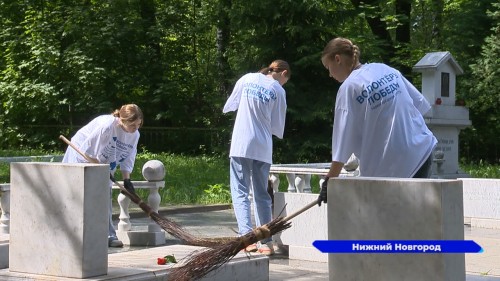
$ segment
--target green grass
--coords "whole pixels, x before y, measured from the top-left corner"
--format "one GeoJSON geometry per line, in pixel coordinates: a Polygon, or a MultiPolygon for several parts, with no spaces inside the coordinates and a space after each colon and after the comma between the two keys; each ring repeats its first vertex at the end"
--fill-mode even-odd
{"type": "MultiPolygon", "coordinates": [[[[222,204],[231,202],[229,186],[229,161],[227,157],[209,156],[190,156],[176,155],[164,153],[157,154],[146,152],[137,155],[135,166],[131,176],[132,180],[144,180],[142,173],[142,168],[145,163],[150,160],[160,160],[164,165],[166,170],[165,183],[165,188],[160,190],[160,193],[162,205],[177,204],[222,204]]],[[[63,152],[54,152],[50,153],[42,151],[0,151],[0,157],[4,157],[54,154],[60,156],[63,152]]],[[[0,183],[6,183],[10,182],[10,170],[9,163],[0,163],[0,183]]],[[[148,191],[138,189],[137,191],[140,196],[145,199],[148,195],[148,191]]],[[[118,171],[115,179],[121,179],[121,175],[118,171]]],[[[114,191],[114,197],[118,196],[118,191],[114,191]]]]}
{"type": "Polygon", "coordinates": [[[6,183],[10,182],[10,167],[9,163],[6,163],[0,162],[0,183],[6,183]]]}
{"type": "Polygon", "coordinates": [[[461,163],[460,166],[461,169],[472,177],[475,178],[496,178],[496,179],[500,178],[500,165],[498,164],[488,164],[481,161],[478,162],[480,163],[461,163]]]}
{"type": "MultiPolygon", "coordinates": [[[[132,176],[132,180],[144,180],[142,174],[142,168],[145,163],[150,160],[160,160],[165,166],[166,171],[165,182],[165,188],[160,191],[162,206],[174,204],[222,204],[231,202],[229,183],[229,159],[224,156],[187,156],[164,153],[155,154],[146,151],[138,154],[132,176]]],[[[500,165],[495,165],[480,162],[478,163],[460,164],[461,169],[473,177],[482,178],[500,178],[500,165]]],[[[64,152],[31,151],[0,151],[0,157],[15,156],[46,155],[50,154],[55,155],[60,155],[64,152]]],[[[10,182],[10,170],[9,163],[0,163],[0,183],[10,182]]],[[[288,184],[285,176],[280,173],[280,184],[279,191],[286,192],[288,184]]],[[[311,179],[312,193],[318,193],[319,191],[317,184],[319,177],[314,174],[311,179]]],[[[144,199],[148,196],[148,191],[138,189],[138,194],[144,199]]],[[[119,171],[115,178],[122,179],[119,171]]],[[[118,196],[118,191],[115,191],[114,196],[118,196]]]]}
{"type": "Polygon", "coordinates": [[[229,161],[226,157],[210,156],[188,156],[176,155],[164,153],[156,154],[145,152],[137,156],[134,170],[131,176],[133,180],[143,180],[142,172],[142,168],[145,163],[150,160],[160,160],[164,165],[166,170],[165,183],[165,188],[159,192],[162,198],[162,203],[169,204],[212,204],[231,203],[229,184],[229,161]]]}

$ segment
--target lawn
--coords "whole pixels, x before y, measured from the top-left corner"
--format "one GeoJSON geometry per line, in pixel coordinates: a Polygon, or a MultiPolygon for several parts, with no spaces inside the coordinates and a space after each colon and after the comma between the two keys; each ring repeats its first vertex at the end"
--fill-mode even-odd
{"type": "MultiPolygon", "coordinates": [[[[136,163],[132,175],[132,180],[143,180],[142,172],[142,168],[145,163],[150,160],[160,160],[165,166],[166,171],[165,184],[165,188],[160,191],[162,205],[181,204],[222,204],[231,202],[229,187],[229,158],[222,156],[208,156],[204,155],[196,156],[191,156],[177,155],[165,153],[157,153],[143,152],[137,155],[136,163]]],[[[461,169],[473,177],[482,178],[500,178],[500,165],[493,165],[480,162],[476,164],[460,164],[461,169]]],[[[42,155],[61,155],[61,152],[19,151],[0,151],[0,157],[15,156],[42,155]]],[[[9,164],[0,162],[0,183],[5,183],[10,181],[10,173],[9,164]]],[[[280,191],[286,191],[287,187],[286,177],[280,174],[280,191]]],[[[144,190],[138,190],[139,195],[144,198],[147,197],[148,191],[144,190]]],[[[311,182],[318,182],[319,178],[313,175],[311,182]]],[[[317,185],[313,185],[313,193],[319,192],[317,185]]],[[[115,178],[122,179],[119,171],[115,178]]],[[[118,191],[115,191],[114,196],[117,197],[118,191]]]]}
{"type": "MultiPolygon", "coordinates": [[[[164,153],[157,154],[146,152],[138,154],[133,172],[131,176],[133,180],[144,180],[142,174],[142,168],[145,163],[150,160],[159,160],[164,164],[166,172],[165,181],[165,188],[160,191],[162,205],[165,204],[219,204],[231,202],[229,187],[229,162],[226,157],[212,156],[190,156],[176,155],[164,153]]],[[[0,157],[4,157],[36,155],[61,155],[63,152],[45,152],[27,151],[23,153],[22,151],[0,151],[0,157]]],[[[6,183],[10,182],[10,168],[9,163],[0,162],[0,183],[6,183]]],[[[148,191],[138,189],[138,194],[143,198],[147,197],[148,191]]],[[[115,176],[117,180],[121,180],[121,175],[119,171],[115,176]]],[[[113,196],[117,197],[118,191],[115,191],[113,196]]]]}

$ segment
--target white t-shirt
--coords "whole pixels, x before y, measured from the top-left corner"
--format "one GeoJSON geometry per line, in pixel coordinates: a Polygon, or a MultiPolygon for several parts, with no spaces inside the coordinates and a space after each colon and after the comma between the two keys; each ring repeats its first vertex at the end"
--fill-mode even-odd
{"type": "Polygon", "coordinates": [[[353,71],[341,86],[336,97],[335,114],[332,141],[332,160],[345,164],[353,152],[359,158],[360,166],[360,175],[370,177],[395,177],[408,178],[414,175],[431,154],[433,149],[438,142],[426,125],[422,115],[431,108],[425,98],[399,71],[384,64],[372,63],[353,71]]]}
{"type": "MultiPolygon", "coordinates": [[[[82,152],[93,158],[98,159],[100,163],[109,163],[111,174],[115,171],[117,166],[120,166],[120,170],[130,173],[132,172],[137,152],[137,146],[140,135],[138,130],[133,133],[126,132],[120,127],[118,118],[111,115],[102,115],[97,117],[83,127],[72,137],[71,142],[77,146],[82,152]]],[[[83,163],[87,162],[83,157],[72,148],[68,147],[64,156],[62,162],[67,163],[83,163]]]]}
{"type": "Polygon", "coordinates": [[[282,86],[275,80],[260,73],[250,73],[241,77],[237,82],[231,95],[224,106],[223,113],[237,110],[237,113],[232,136],[230,152],[230,157],[240,157],[252,159],[272,164],[272,134],[282,139],[284,131],[286,112],[286,93],[282,86]]]}

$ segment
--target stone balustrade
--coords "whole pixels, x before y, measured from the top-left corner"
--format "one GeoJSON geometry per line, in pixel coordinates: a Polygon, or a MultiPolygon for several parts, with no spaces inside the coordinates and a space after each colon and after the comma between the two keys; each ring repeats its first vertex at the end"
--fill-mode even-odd
{"type": "MultiPolygon", "coordinates": [[[[120,193],[117,199],[120,210],[117,234],[120,239],[126,244],[133,245],[158,245],[165,244],[165,234],[161,227],[151,220],[148,226],[147,232],[141,231],[131,231],[132,227],[129,210],[130,203],[130,199],[124,195],[120,193]]],[[[150,160],[144,164],[142,171],[143,177],[147,180],[143,181],[132,181],[135,189],[146,189],[150,191],[147,197],[147,204],[157,213],[161,202],[161,197],[159,193],[160,189],[165,187],[165,169],[163,163],[157,160],[150,160]]],[[[10,183],[4,183],[0,185],[0,207],[1,211],[0,222],[0,234],[10,234],[10,183]]],[[[120,188],[115,184],[111,187],[115,190],[120,188]]]]}
{"type": "MultiPolygon", "coordinates": [[[[130,217],[129,208],[131,200],[126,196],[120,193],[117,199],[120,209],[119,220],[117,230],[117,237],[125,244],[136,246],[146,246],[144,245],[155,246],[165,244],[165,233],[157,223],[152,220],[149,222],[147,232],[139,231],[132,231],[132,225],[130,221],[130,217]]],[[[147,197],[147,203],[153,211],[158,212],[161,201],[161,197],[158,190],[165,187],[165,181],[131,181],[136,189],[149,189],[149,194],[147,197]]],[[[120,189],[115,183],[112,188],[115,189],[120,189]]]]}
{"type": "Polygon", "coordinates": [[[0,184],[0,207],[1,211],[0,222],[0,234],[9,234],[10,222],[10,184],[8,183],[3,183],[5,184],[0,184]]]}
{"type": "MultiPolygon", "coordinates": [[[[10,216],[10,183],[0,184],[0,207],[1,211],[0,222],[0,234],[9,234],[10,216]]],[[[147,197],[147,203],[153,210],[157,212],[161,202],[161,198],[159,192],[159,190],[165,186],[165,181],[156,181],[152,182],[146,181],[132,181],[136,189],[148,189],[149,193],[147,197]]],[[[119,194],[118,199],[118,204],[120,208],[120,213],[119,217],[118,230],[124,231],[128,231],[132,228],[132,224],[130,222],[130,215],[129,211],[130,199],[123,194],[119,194]]],[[[160,227],[152,221],[148,227],[148,232],[153,232],[160,231],[160,227]]],[[[113,185],[112,189],[119,189],[118,185],[113,185]]]]}
{"type": "MultiPolygon", "coordinates": [[[[311,175],[315,175],[324,176],[328,173],[331,163],[305,163],[303,164],[277,164],[271,165],[269,179],[272,185],[274,192],[278,192],[280,181],[278,174],[285,174],[288,183],[287,192],[306,193],[311,193],[311,175]]],[[[359,170],[357,170],[357,163],[354,165],[350,162],[345,165],[350,170],[342,169],[340,177],[353,177],[359,175],[359,170]]],[[[319,186],[321,186],[323,180],[321,177],[319,181],[319,186]]]]}

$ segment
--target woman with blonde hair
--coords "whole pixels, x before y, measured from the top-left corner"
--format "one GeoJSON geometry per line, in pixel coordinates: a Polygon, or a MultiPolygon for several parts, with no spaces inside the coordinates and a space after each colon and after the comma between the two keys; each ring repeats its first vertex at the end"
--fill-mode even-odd
{"type": "MultiPolygon", "coordinates": [[[[379,63],[360,64],[360,48],[345,38],[335,38],[326,45],[321,56],[321,62],[328,71],[330,76],[342,84],[338,91],[335,104],[332,140],[332,163],[326,178],[339,176],[340,171],[353,153],[359,160],[360,176],[375,177],[426,178],[430,177],[432,158],[432,151],[437,143],[436,139],[425,123],[423,116],[430,108],[430,104],[420,92],[397,70],[385,64],[379,63]]],[[[327,180],[324,180],[317,204],[327,203],[327,180]]]]}
{"type": "MultiPolygon", "coordinates": [[[[89,123],[83,127],[71,138],[71,142],[79,148],[93,162],[98,163],[109,164],[110,170],[110,174],[114,175],[117,167],[120,167],[125,188],[133,192],[134,188],[130,179],[130,175],[133,169],[137,152],[137,146],[140,135],[138,130],[143,124],[143,114],[140,108],[134,104],[127,104],[116,110],[111,114],[102,115],[95,118],[89,123]]],[[[122,247],[123,243],[117,238],[112,219],[112,205],[110,200],[109,218],[108,247],[122,247]]],[[[88,163],[86,159],[69,146],[62,161],[64,163],[88,163]]],[[[109,188],[111,192],[112,183],[110,179],[109,188]]]]}

